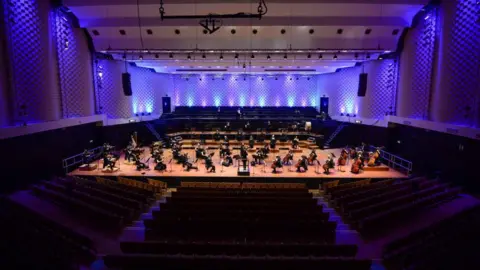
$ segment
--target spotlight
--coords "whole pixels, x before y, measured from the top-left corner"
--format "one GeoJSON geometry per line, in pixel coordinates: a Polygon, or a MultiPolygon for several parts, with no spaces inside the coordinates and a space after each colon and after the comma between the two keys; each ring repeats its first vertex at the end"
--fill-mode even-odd
{"type": "Polygon", "coordinates": [[[339,58],[338,57],[336,54],[333,56],[333,60],[334,58],[335,60],[339,58]]]}
{"type": "Polygon", "coordinates": [[[267,55],[267,59],[270,60],[271,56],[270,58],[270,55],[267,55]]]}
{"type": "Polygon", "coordinates": [[[323,58],[323,55],[321,54],[319,54],[318,58],[321,59],[323,58]]]}
{"type": "Polygon", "coordinates": [[[171,52],[169,55],[169,58],[173,58],[173,54],[171,52]]]}
{"type": "Polygon", "coordinates": [[[284,54],[284,59],[287,59],[288,58],[287,54],[284,54]]]}
{"type": "Polygon", "coordinates": [[[191,55],[189,53],[187,56],[188,61],[189,60],[191,60],[191,55]]]}
{"type": "Polygon", "coordinates": [[[255,58],[255,55],[252,53],[251,57],[252,59],[255,58]]]}
{"type": "Polygon", "coordinates": [[[203,53],[202,56],[203,59],[207,58],[206,57],[205,53],[203,53]]]}
{"type": "Polygon", "coordinates": [[[238,59],[239,55],[238,53],[235,53],[235,59],[238,59]]]}
{"type": "Polygon", "coordinates": [[[355,123],[360,124],[363,122],[360,120],[355,120],[355,123]]]}
{"type": "Polygon", "coordinates": [[[311,54],[309,53],[307,56],[307,58],[311,58],[311,54]]]}

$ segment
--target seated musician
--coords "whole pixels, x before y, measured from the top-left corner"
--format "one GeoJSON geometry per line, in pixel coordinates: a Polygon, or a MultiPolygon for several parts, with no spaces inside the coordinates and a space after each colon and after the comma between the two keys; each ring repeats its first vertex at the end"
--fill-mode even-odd
{"type": "Polygon", "coordinates": [[[215,167],[213,163],[213,162],[212,158],[214,154],[213,152],[211,153],[207,156],[205,164],[206,164],[206,166],[207,172],[211,172],[215,173],[215,167]]]}
{"type": "Polygon", "coordinates": [[[162,159],[163,151],[160,149],[154,149],[151,155],[151,156],[154,160],[155,163],[157,163],[162,159]]]}
{"type": "Polygon", "coordinates": [[[196,157],[195,164],[199,159],[202,160],[206,159],[206,154],[205,150],[201,144],[197,144],[197,146],[195,148],[196,157]]]}
{"type": "Polygon", "coordinates": [[[227,130],[227,132],[231,131],[231,129],[230,122],[227,122],[224,128],[226,132],[227,130]]]}
{"type": "Polygon", "coordinates": [[[222,166],[228,167],[232,165],[233,164],[233,160],[231,156],[228,154],[227,154],[224,159],[222,163],[222,166]]]}
{"type": "Polygon", "coordinates": [[[288,140],[288,136],[287,135],[283,133],[283,130],[282,133],[280,137],[280,141],[283,142],[287,142],[288,140]]]}
{"type": "Polygon", "coordinates": [[[278,168],[282,168],[283,166],[282,161],[280,157],[281,156],[276,156],[275,160],[274,161],[271,166],[273,170],[272,173],[277,173],[276,169],[278,168]]]}
{"type": "Polygon", "coordinates": [[[325,175],[326,174],[330,174],[330,169],[333,169],[335,167],[335,163],[333,158],[336,156],[332,153],[330,154],[329,154],[325,163],[322,167],[323,167],[325,175]]]}
{"type": "Polygon", "coordinates": [[[314,161],[318,160],[317,159],[317,155],[315,149],[312,149],[312,150],[309,156],[308,161],[309,165],[313,165],[314,161]]]}
{"type": "Polygon", "coordinates": [[[301,168],[303,168],[304,173],[305,172],[308,171],[308,161],[306,156],[302,156],[298,161],[296,165],[297,170],[295,171],[298,172],[302,172],[301,168]]]}
{"type": "Polygon", "coordinates": [[[157,163],[155,167],[154,166],[154,170],[161,171],[166,170],[166,164],[164,162],[162,157],[160,156],[161,157],[157,160],[154,161],[157,163]]]}
{"type": "Polygon", "coordinates": [[[262,149],[264,153],[265,157],[266,156],[270,153],[270,148],[269,144],[265,144],[263,148],[262,149]]]}
{"type": "Polygon", "coordinates": [[[227,135],[225,135],[224,137],[224,141],[227,145],[229,143],[229,139],[227,135]]]}
{"type": "Polygon", "coordinates": [[[283,159],[283,164],[286,165],[290,164],[290,161],[293,160],[293,152],[294,151],[290,150],[289,151],[285,157],[283,159]]]}
{"type": "Polygon", "coordinates": [[[237,132],[236,139],[238,141],[243,141],[244,139],[244,135],[242,130],[241,129],[237,132]]]}
{"type": "Polygon", "coordinates": [[[270,147],[271,149],[275,149],[276,145],[276,140],[275,135],[272,135],[270,142],[270,147]]]}
{"type": "Polygon", "coordinates": [[[298,149],[299,144],[299,140],[297,136],[295,136],[295,137],[292,141],[292,148],[294,149],[298,149]]]}
{"type": "Polygon", "coordinates": [[[149,158],[144,164],[141,160],[139,156],[135,156],[135,160],[136,170],[138,171],[142,171],[140,170],[144,169],[148,170],[149,168],[148,164],[149,158]]]}
{"type": "Polygon", "coordinates": [[[244,126],[244,130],[249,131],[250,129],[250,123],[248,120],[244,126]]]}
{"type": "Polygon", "coordinates": [[[190,163],[188,159],[188,155],[186,152],[183,156],[182,161],[182,166],[187,172],[191,170],[192,169],[196,169],[194,170],[198,171],[198,167],[194,166],[191,162],[190,163]]]}
{"type": "Polygon", "coordinates": [[[216,141],[220,141],[221,137],[221,136],[219,132],[219,130],[216,130],[213,136],[213,139],[216,141]]]}
{"type": "Polygon", "coordinates": [[[113,170],[115,166],[116,160],[113,156],[108,154],[104,154],[103,159],[103,168],[106,169],[104,168],[108,169],[113,170]]]}
{"type": "Polygon", "coordinates": [[[259,164],[265,159],[265,155],[263,149],[259,149],[259,151],[258,149],[255,155],[253,155],[254,161],[255,164],[259,164]]]}
{"type": "Polygon", "coordinates": [[[272,130],[272,126],[273,128],[271,121],[267,121],[267,130],[272,130]]]}
{"type": "Polygon", "coordinates": [[[221,146],[220,153],[220,157],[222,158],[227,155],[230,155],[231,154],[231,150],[229,148],[228,144],[224,144],[221,146]]]}
{"type": "Polygon", "coordinates": [[[242,113],[240,108],[238,108],[237,111],[237,119],[241,119],[242,117],[242,113]]]}
{"type": "Polygon", "coordinates": [[[253,147],[254,149],[255,141],[252,135],[251,135],[249,139],[249,146],[252,150],[253,147]]]}

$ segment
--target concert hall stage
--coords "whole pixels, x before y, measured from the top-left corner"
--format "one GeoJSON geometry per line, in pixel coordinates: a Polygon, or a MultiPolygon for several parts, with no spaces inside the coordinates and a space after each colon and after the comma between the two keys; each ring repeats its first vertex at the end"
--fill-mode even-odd
{"type": "MultiPolygon", "coordinates": [[[[123,155],[117,163],[119,170],[115,172],[104,172],[100,169],[89,171],[84,171],[77,169],[70,173],[71,175],[84,176],[121,176],[135,178],[141,178],[145,177],[158,178],[168,182],[189,181],[250,181],[255,182],[259,181],[268,182],[304,182],[313,184],[320,183],[326,180],[342,179],[387,178],[407,178],[406,174],[383,165],[375,170],[364,171],[359,174],[354,174],[350,172],[350,164],[344,167],[345,172],[340,172],[334,168],[329,175],[324,174],[321,166],[310,166],[307,172],[297,173],[294,165],[284,166],[279,173],[274,174],[270,168],[274,155],[286,156],[287,150],[282,150],[277,154],[272,152],[266,162],[266,166],[258,165],[254,167],[250,166],[250,176],[238,176],[236,162],[233,166],[221,168],[218,150],[211,150],[215,151],[214,160],[216,168],[216,173],[207,173],[203,161],[197,162],[198,172],[194,169],[186,173],[180,164],[176,164],[174,160],[167,164],[167,171],[161,172],[153,170],[154,164],[150,162],[150,170],[146,171],[137,171],[135,165],[125,164],[123,155]]],[[[334,153],[338,158],[342,149],[333,149],[323,150],[317,149],[318,159],[323,165],[329,153],[334,153]]],[[[308,156],[311,150],[304,148],[302,153],[295,153],[294,164],[302,154],[308,156]]],[[[171,150],[165,150],[164,159],[168,163],[171,159],[171,150]]],[[[194,150],[184,150],[181,152],[188,152],[190,158],[195,156],[194,150]]],[[[150,157],[149,149],[145,149],[143,157],[150,157]]],[[[103,167],[101,159],[95,162],[99,168],[103,167]]],[[[233,154],[239,154],[239,150],[233,150],[233,154]]]]}

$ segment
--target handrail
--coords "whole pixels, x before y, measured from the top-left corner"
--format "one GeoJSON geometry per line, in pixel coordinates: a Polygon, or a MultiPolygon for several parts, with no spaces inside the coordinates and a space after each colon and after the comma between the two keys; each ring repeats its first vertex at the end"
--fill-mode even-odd
{"type": "MultiPolygon", "coordinates": [[[[68,157],[62,160],[62,164],[66,174],[67,174],[70,168],[84,162],[84,157],[83,153],[81,153],[70,157],[68,157]]],[[[91,149],[87,150],[93,153],[94,159],[98,159],[98,158],[103,152],[103,146],[98,146],[98,147],[91,149]]]]}
{"type": "MultiPolygon", "coordinates": [[[[411,175],[413,168],[413,163],[410,161],[393,154],[388,152],[384,150],[380,150],[380,159],[383,163],[387,164],[388,167],[395,169],[402,169],[406,171],[407,175],[411,175]]],[[[376,151],[377,147],[376,147],[370,144],[369,149],[371,152],[376,151]]]]}

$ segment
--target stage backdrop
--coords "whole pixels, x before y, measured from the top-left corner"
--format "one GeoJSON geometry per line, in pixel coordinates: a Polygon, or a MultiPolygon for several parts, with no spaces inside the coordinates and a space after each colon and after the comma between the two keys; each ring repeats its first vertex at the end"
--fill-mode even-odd
{"type": "Polygon", "coordinates": [[[172,103],[176,106],[286,106],[309,106],[318,107],[319,103],[319,97],[317,89],[317,81],[314,76],[278,75],[257,75],[253,76],[237,75],[173,75],[173,98],[172,103]]]}

